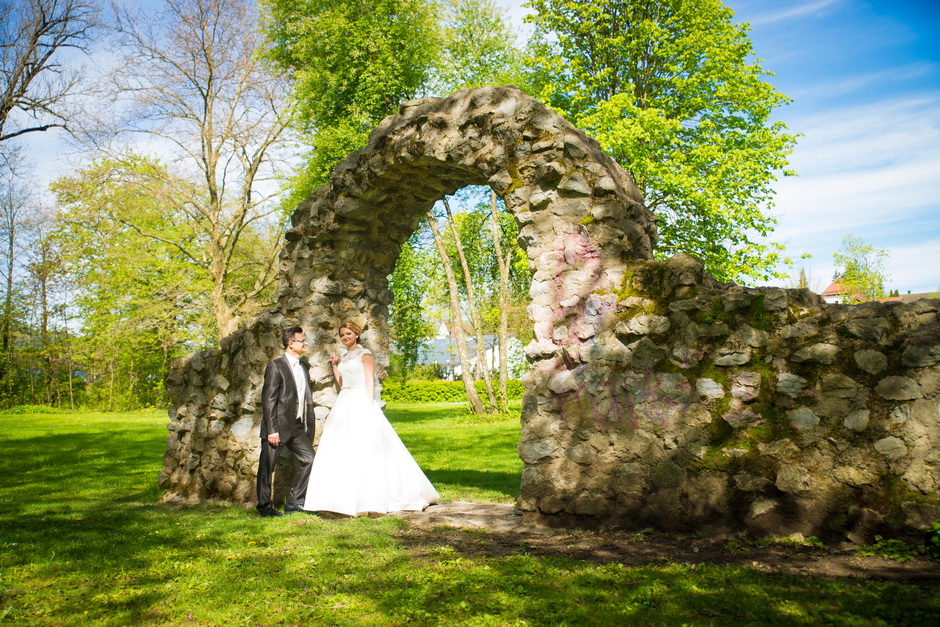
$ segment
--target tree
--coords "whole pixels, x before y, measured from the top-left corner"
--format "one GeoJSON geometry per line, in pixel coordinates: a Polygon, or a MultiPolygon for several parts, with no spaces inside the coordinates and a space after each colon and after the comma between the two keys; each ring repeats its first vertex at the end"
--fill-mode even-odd
{"type": "MultiPolygon", "coordinates": [[[[430,210],[426,217],[434,239],[445,274],[448,290],[451,319],[451,330],[457,346],[461,367],[461,375],[473,413],[483,415],[486,411],[475,388],[470,370],[469,352],[463,330],[463,317],[456,277],[434,214],[430,210]]],[[[480,351],[482,347],[478,345],[476,350],[480,351]]]]}
{"type": "Polygon", "coordinates": [[[307,198],[314,188],[325,182],[336,163],[351,151],[364,145],[368,134],[383,118],[396,112],[400,102],[417,97],[428,83],[439,50],[439,39],[435,3],[421,0],[262,0],[264,19],[269,40],[268,57],[289,74],[292,96],[299,124],[313,146],[297,179],[289,202],[293,204],[307,198]]]}
{"type": "Polygon", "coordinates": [[[499,311],[499,324],[498,328],[499,346],[499,399],[501,411],[508,411],[508,394],[507,389],[509,365],[509,355],[508,351],[509,337],[508,327],[509,321],[510,287],[509,279],[513,250],[513,245],[503,256],[502,235],[496,191],[491,190],[491,224],[495,258],[499,275],[499,289],[498,293],[499,311]]]}
{"type": "Polygon", "coordinates": [[[496,398],[492,383],[491,374],[486,358],[486,347],[479,305],[476,296],[473,278],[460,234],[455,222],[447,197],[445,196],[442,201],[446,214],[446,220],[450,229],[450,233],[463,275],[463,284],[475,340],[476,358],[477,371],[484,382],[486,388],[491,411],[495,412],[497,407],[496,398]]]}
{"type": "Polygon", "coordinates": [[[0,270],[4,283],[4,294],[2,326],[0,330],[0,343],[8,364],[13,362],[9,352],[12,348],[12,330],[16,274],[20,253],[22,249],[22,232],[26,227],[26,215],[32,198],[30,191],[31,187],[27,179],[30,170],[24,156],[22,147],[8,144],[0,148],[0,237],[2,237],[2,253],[3,263],[0,270]]]}
{"type": "Polygon", "coordinates": [[[14,399],[24,400],[22,394],[25,387],[19,373],[25,371],[21,364],[22,343],[17,339],[27,334],[28,326],[25,288],[21,280],[27,264],[26,255],[31,232],[29,216],[34,200],[32,192],[31,165],[26,161],[23,147],[14,142],[0,143],[0,260],[0,277],[3,281],[3,299],[0,323],[0,346],[3,354],[0,360],[0,401],[12,403],[14,399]]]}
{"type": "Polygon", "coordinates": [[[519,66],[521,56],[514,46],[514,36],[504,18],[503,13],[491,0],[444,0],[441,18],[441,54],[434,72],[434,88],[443,95],[459,89],[479,87],[494,84],[507,84],[515,82],[521,70],[519,66]]]}
{"type": "Polygon", "coordinates": [[[74,409],[76,405],[72,355],[74,347],[69,343],[67,312],[69,304],[67,297],[68,278],[58,243],[54,236],[54,211],[46,206],[33,211],[30,223],[32,234],[26,255],[24,289],[27,302],[29,335],[25,348],[27,361],[31,362],[30,377],[35,383],[32,388],[35,401],[60,407],[64,404],[74,409]]]}
{"type": "Polygon", "coordinates": [[[81,73],[77,70],[68,68],[62,61],[63,53],[69,50],[85,50],[98,23],[98,7],[96,2],[88,0],[16,0],[0,2],[0,77],[0,142],[34,132],[41,132],[54,128],[66,128],[71,114],[69,106],[80,85],[81,73]]]}
{"type": "Polygon", "coordinates": [[[732,24],[733,12],[717,0],[530,0],[526,5],[535,12],[526,18],[536,26],[530,49],[533,58],[528,89],[571,118],[573,123],[593,134],[633,177],[651,210],[657,214],[660,237],[658,255],[667,256],[684,251],[702,257],[709,271],[721,280],[778,276],[774,270],[782,246],[764,241],[776,224],[766,210],[772,206],[772,184],[778,172],[789,176],[786,159],[796,140],[783,123],[771,121],[771,113],[789,100],[761,78],[767,74],[752,57],[747,25],[732,24]]]}
{"type": "Polygon", "coordinates": [[[884,286],[889,277],[885,269],[885,263],[889,255],[887,250],[875,248],[860,238],[850,234],[843,237],[841,249],[833,255],[836,268],[835,280],[839,282],[845,293],[844,302],[858,302],[862,300],[874,300],[885,296],[884,286]]]}
{"type": "Polygon", "coordinates": [[[189,182],[176,179],[165,166],[153,159],[130,155],[120,159],[102,159],[53,184],[59,207],[55,240],[73,286],[73,304],[81,324],[81,334],[72,339],[76,354],[87,374],[89,403],[111,410],[163,403],[162,383],[173,359],[209,344],[217,335],[210,299],[212,279],[183,251],[197,249],[200,234],[191,228],[177,198],[189,182]],[[161,238],[150,237],[150,232],[160,232],[161,238]]]}
{"type": "Polygon", "coordinates": [[[424,342],[431,332],[430,325],[425,321],[426,315],[424,303],[431,281],[431,274],[427,272],[427,255],[419,243],[420,232],[416,231],[402,247],[394,272],[389,278],[389,289],[395,296],[389,318],[393,342],[397,352],[401,358],[400,372],[403,384],[407,382],[408,377],[419,362],[424,342]]]}
{"type": "Polygon", "coordinates": [[[122,214],[123,223],[149,238],[175,247],[210,280],[209,301],[219,338],[233,332],[243,318],[256,312],[273,285],[283,217],[276,201],[279,156],[287,157],[290,115],[283,97],[287,88],[285,81],[267,69],[258,56],[264,40],[257,28],[257,17],[249,0],[166,0],[162,8],[149,16],[119,12],[116,31],[123,58],[120,69],[112,74],[112,91],[127,103],[129,116],[119,121],[121,129],[145,134],[166,146],[180,164],[196,172],[188,187],[178,185],[173,203],[179,211],[175,214],[184,225],[185,240],[167,235],[159,224],[151,228],[138,223],[132,215],[122,214]]]}

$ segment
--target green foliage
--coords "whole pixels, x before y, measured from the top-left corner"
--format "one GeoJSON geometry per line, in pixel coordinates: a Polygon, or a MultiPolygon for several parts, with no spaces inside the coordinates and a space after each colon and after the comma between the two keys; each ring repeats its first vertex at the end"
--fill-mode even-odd
{"type": "Polygon", "coordinates": [[[843,237],[841,249],[833,255],[836,268],[836,277],[845,292],[844,301],[850,303],[881,298],[885,296],[884,285],[889,277],[884,266],[889,255],[887,250],[875,248],[860,238],[850,234],[843,237]]]}
{"type": "Polygon", "coordinates": [[[784,168],[795,141],[783,123],[771,121],[773,110],[789,101],[761,77],[768,75],[753,58],[746,25],[732,24],[733,12],[717,0],[631,0],[627,1],[563,0],[530,0],[526,5],[535,11],[525,19],[535,24],[528,88],[598,139],[633,177],[649,206],[659,217],[660,257],[686,251],[703,259],[709,272],[721,280],[762,279],[774,277],[782,246],[764,241],[777,222],[769,215],[777,173],[792,174],[784,168]]]}
{"type": "Polygon", "coordinates": [[[442,53],[438,61],[433,84],[442,95],[459,89],[515,83],[518,77],[520,56],[513,45],[513,35],[500,10],[491,0],[442,0],[443,12],[441,17],[442,53]]]}
{"type": "Polygon", "coordinates": [[[926,554],[934,558],[940,558],[940,522],[933,522],[930,526],[926,534],[925,549],[926,554]]]}
{"type": "MultiPolygon", "coordinates": [[[[410,381],[403,385],[396,381],[387,380],[383,382],[382,395],[383,400],[388,401],[414,403],[431,403],[468,402],[467,394],[462,381],[410,381]]],[[[507,395],[510,400],[520,400],[525,390],[520,380],[508,380],[507,385],[507,395]]],[[[485,384],[481,381],[475,381],[474,386],[479,394],[485,394],[485,384]]]]}
{"type": "Polygon", "coordinates": [[[371,2],[340,0],[262,0],[267,35],[271,43],[266,56],[288,74],[292,83],[292,95],[301,128],[312,137],[313,150],[308,156],[308,162],[295,179],[292,200],[302,200],[309,191],[324,182],[335,164],[351,150],[361,146],[370,130],[385,117],[395,112],[401,102],[416,97],[429,80],[439,49],[439,36],[434,4],[418,0],[382,0],[371,2]]]}
{"type": "Polygon", "coordinates": [[[212,286],[195,262],[170,240],[201,248],[196,231],[188,226],[177,201],[185,197],[186,181],[172,176],[164,166],[152,159],[131,155],[121,159],[104,159],[52,184],[61,208],[54,234],[74,289],[72,304],[83,323],[79,334],[73,337],[71,349],[85,375],[86,395],[81,402],[92,407],[116,410],[163,404],[163,381],[172,360],[215,340],[215,326],[207,296],[212,286]],[[142,231],[160,232],[162,239],[145,236],[142,231]]]}
{"type": "Polygon", "coordinates": [[[59,414],[63,412],[60,408],[41,405],[18,405],[6,409],[0,410],[0,414],[7,415],[38,414],[59,414]]]}
{"type": "Polygon", "coordinates": [[[389,278],[389,288],[394,295],[389,319],[393,341],[399,357],[396,370],[400,377],[402,384],[406,383],[409,375],[418,364],[425,339],[433,335],[433,328],[428,323],[424,303],[433,278],[426,270],[431,262],[431,251],[420,248],[417,242],[419,234],[415,233],[401,248],[394,272],[389,278]]]}
{"type": "Polygon", "coordinates": [[[856,553],[860,555],[871,556],[877,556],[903,563],[905,561],[919,557],[922,553],[920,547],[912,546],[901,540],[885,538],[879,535],[875,535],[875,544],[856,548],[856,553]]]}

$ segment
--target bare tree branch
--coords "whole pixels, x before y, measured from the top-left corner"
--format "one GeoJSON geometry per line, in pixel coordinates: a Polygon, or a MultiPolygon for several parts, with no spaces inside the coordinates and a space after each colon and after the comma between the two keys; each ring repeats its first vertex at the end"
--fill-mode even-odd
{"type": "MultiPolygon", "coordinates": [[[[282,78],[271,74],[256,55],[264,41],[251,0],[165,0],[162,9],[149,15],[118,10],[116,32],[124,58],[111,78],[113,95],[129,104],[123,127],[163,140],[174,147],[180,163],[191,166],[197,190],[184,210],[193,232],[200,232],[206,271],[213,287],[209,296],[220,338],[234,331],[240,321],[257,304],[252,300],[274,283],[281,220],[271,220],[278,211],[271,194],[264,189],[266,175],[273,174],[277,151],[288,142],[290,108],[284,98],[289,91],[282,78]],[[236,286],[254,285],[251,290],[236,286]]],[[[159,234],[137,229],[159,240],[159,234]]]]}
{"type": "Polygon", "coordinates": [[[52,128],[67,128],[70,117],[68,101],[74,96],[81,79],[80,71],[68,68],[62,63],[62,53],[71,50],[84,51],[98,25],[98,4],[93,0],[22,0],[0,5],[0,112],[0,142],[34,132],[43,132],[52,128]]]}

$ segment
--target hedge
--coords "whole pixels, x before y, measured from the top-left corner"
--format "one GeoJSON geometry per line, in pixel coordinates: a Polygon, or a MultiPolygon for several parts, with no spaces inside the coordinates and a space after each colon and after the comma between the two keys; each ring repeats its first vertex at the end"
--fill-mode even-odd
{"type": "Polygon", "coordinates": [[[41,405],[19,405],[6,409],[0,410],[0,414],[5,415],[28,414],[34,414],[38,413],[45,414],[55,414],[62,413],[62,410],[56,407],[41,405]]]}
{"type": "MultiPolygon", "coordinates": [[[[399,381],[386,380],[383,384],[382,391],[382,401],[389,401],[423,403],[464,402],[469,402],[462,381],[410,381],[403,387],[399,381]]],[[[509,400],[517,400],[522,398],[523,392],[522,382],[518,380],[508,380],[507,385],[507,393],[509,400]]],[[[475,381],[474,385],[481,398],[486,399],[486,391],[485,384],[481,381],[475,381]]],[[[499,384],[494,381],[494,386],[499,384]]]]}

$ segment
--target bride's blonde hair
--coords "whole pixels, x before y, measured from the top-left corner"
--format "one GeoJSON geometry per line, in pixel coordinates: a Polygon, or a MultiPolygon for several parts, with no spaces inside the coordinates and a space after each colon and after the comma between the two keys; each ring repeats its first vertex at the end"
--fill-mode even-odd
{"type": "Polygon", "coordinates": [[[339,328],[338,332],[344,328],[351,330],[357,337],[361,336],[361,332],[362,332],[361,328],[356,323],[352,322],[344,322],[339,328]]]}

